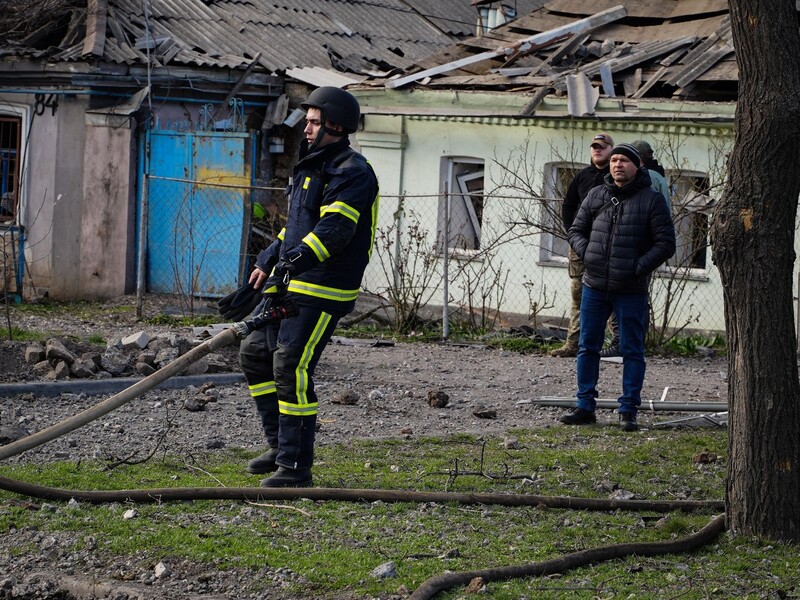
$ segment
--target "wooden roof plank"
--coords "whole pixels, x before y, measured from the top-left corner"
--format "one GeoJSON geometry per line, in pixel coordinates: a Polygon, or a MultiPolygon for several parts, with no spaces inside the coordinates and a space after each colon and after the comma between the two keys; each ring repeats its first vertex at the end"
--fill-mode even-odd
{"type": "MultiPolygon", "coordinates": [[[[679,3],[677,0],[661,0],[657,2],[642,0],[626,0],[625,6],[629,17],[664,19],[668,19],[679,3]]],[[[608,8],[614,4],[616,0],[594,0],[590,3],[583,0],[555,0],[546,5],[546,9],[551,12],[564,13],[571,15],[584,15],[608,8]]]]}
{"type": "Polygon", "coordinates": [[[682,0],[676,4],[673,12],[669,15],[672,19],[689,16],[713,14],[714,13],[728,13],[728,4],[727,0],[682,0]]]}
{"type": "Polygon", "coordinates": [[[633,51],[623,56],[614,56],[602,61],[597,61],[580,69],[580,71],[590,77],[596,75],[606,64],[614,72],[622,71],[662,55],[671,53],[677,48],[695,43],[695,38],[690,37],[668,42],[656,42],[639,44],[633,51]]]}
{"type": "MultiPolygon", "coordinates": [[[[550,41],[557,39],[567,33],[578,34],[619,19],[626,15],[626,10],[624,6],[618,5],[613,8],[596,14],[591,17],[579,20],[565,26],[529,37],[520,41],[517,45],[525,43],[536,44],[544,44],[550,41]]],[[[507,54],[515,48],[501,48],[492,52],[487,52],[412,74],[386,83],[386,88],[396,88],[421,79],[425,77],[448,72],[466,65],[507,54]]]]}

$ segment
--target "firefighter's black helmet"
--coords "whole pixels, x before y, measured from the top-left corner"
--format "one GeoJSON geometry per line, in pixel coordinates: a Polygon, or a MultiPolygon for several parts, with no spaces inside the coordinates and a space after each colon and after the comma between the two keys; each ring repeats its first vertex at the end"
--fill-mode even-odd
{"type": "Polygon", "coordinates": [[[314,90],[301,105],[306,110],[311,107],[320,109],[329,120],[343,127],[347,133],[353,133],[358,130],[360,115],[360,105],[354,96],[345,90],[331,86],[324,86],[314,90]]]}

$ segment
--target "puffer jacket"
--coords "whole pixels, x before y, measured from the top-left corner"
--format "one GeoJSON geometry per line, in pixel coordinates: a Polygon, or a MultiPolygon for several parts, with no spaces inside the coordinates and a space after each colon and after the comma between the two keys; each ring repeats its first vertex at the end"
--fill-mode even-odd
{"type": "Polygon", "coordinates": [[[593,188],[581,205],[568,235],[569,243],[585,264],[584,284],[596,290],[620,293],[647,293],[650,274],[675,253],[676,242],[674,226],[663,195],[650,187],[650,178],[646,170],[639,169],[634,180],[621,188],[616,186],[610,175],[606,176],[603,185],[593,188]]]}
{"type": "Polygon", "coordinates": [[[363,274],[370,258],[373,246],[379,201],[377,177],[366,159],[349,147],[349,140],[345,139],[304,154],[295,166],[289,190],[289,212],[286,225],[274,243],[259,255],[256,266],[268,272],[281,257],[302,253],[304,267],[292,277],[287,290],[299,304],[316,306],[333,314],[343,315],[352,310],[358,294],[363,274]]]}

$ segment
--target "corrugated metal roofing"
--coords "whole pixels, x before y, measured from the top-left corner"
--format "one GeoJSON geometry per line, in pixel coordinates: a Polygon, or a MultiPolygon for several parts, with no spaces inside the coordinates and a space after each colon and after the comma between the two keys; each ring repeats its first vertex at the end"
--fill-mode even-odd
{"type": "MultiPolygon", "coordinates": [[[[148,54],[142,42],[149,35],[164,44],[150,49],[150,60],[158,64],[230,68],[245,68],[260,54],[258,65],[269,72],[279,74],[290,68],[311,67],[374,74],[409,67],[416,60],[447,46],[465,32],[473,34],[478,12],[464,0],[240,0],[116,0],[107,0],[106,31],[101,56],[85,56],[83,36],[64,41],[55,47],[29,48],[3,48],[0,55],[21,55],[39,51],[57,61],[100,60],[110,63],[147,64],[148,54]]],[[[77,9],[73,15],[86,20],[84,9],[77,9]]],[[[59,23],[53,23],[53,31],[57,31],[59,23]]]]}
{"type": "Polygon", "coordinates": [[[550,0],[541,7],[491,31],[486,36],[467,38],[420,60],[403,74],[389,78],[377,78],[364,84],[392,87],[403,85],[422,85],[433,88],[492,89],[529,93],[534,92],[566,93],[568,75],[583,74],[606,95],[637,98],[647,96],[719,100],[735,100],[738,92],[738,74],[730,31],[727,0],[550,0]],[[565,35],[542,46],[520,47],[528,39],[597,15],[620,5],[625,8],[625,15],[607,24],[598,23],[583,34],[565,35]],[[499,47],[508,48],[506,53],[496,52],[499,47]]]}

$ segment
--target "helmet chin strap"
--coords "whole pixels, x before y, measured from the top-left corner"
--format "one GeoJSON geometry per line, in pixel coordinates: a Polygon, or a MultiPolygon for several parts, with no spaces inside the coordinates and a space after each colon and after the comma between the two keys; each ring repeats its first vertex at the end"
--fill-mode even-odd
{"type": "Polygon", "coordinates": [[[319,147],[322,138],[325,133],[335,137],[346,137],[347,133],[343,130],[339,130],[333,129],[327,126],[327,118],[324,111],[320,110],[320,119],[322,124],[313,142],[308,148],[309,153],[319,147]]]}

